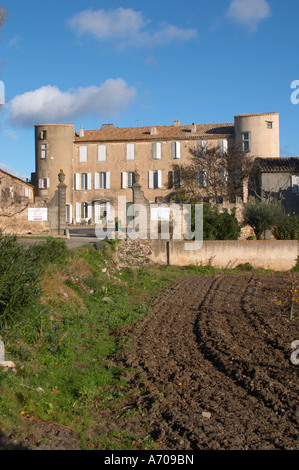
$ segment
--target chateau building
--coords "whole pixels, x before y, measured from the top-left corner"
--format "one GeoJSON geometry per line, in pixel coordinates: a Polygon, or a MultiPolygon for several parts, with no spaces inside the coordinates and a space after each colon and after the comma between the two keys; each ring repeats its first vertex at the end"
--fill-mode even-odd
{"type": "MultiPolygon", "coordinates": [[[[135,172],[138,172],[145,197],[151,202],[155,202],[157,197],[167,197],[172,193],[179,183],[177,175],[173,171],[173,164],[187,164],[190,157],[190,149],[203,148],[207,146],[218,146],[223,153],[231,146],[238,146],[253,157],[268,158],[279,158],[279,113],[260,113],[234,116],[234,122],[228,123],[182,125],[179,121],[174,121],[172,125],[145,127],[118,128],[111,124],[103,124],[100,129],[88,130],[81,129],[76,132],[74,124],[40,124],[35,126],[36,172],[32,176],[36,189],[36,194],[44,200],[51,200],[57,188],[57,176],[61,169],[65,174],[67,213],[68,222],[79,223],[90,220],[94,223],[100,223],[106,215],[111,222],[111,205],[117,209],[119,195],[126,199],[127,206],[132,202],[132,187],[135,172]]],[[[124,225],[127,220],[125,212],[119,217],[124,225]]]]}

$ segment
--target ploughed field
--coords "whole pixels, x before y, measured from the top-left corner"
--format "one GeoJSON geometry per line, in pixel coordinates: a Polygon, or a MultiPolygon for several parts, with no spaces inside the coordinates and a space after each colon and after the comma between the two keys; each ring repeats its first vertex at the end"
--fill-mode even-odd
{"type": "Polygon", "coordinates": [[[148,315],[138,327],[138,346],[123,358],[123,365],[133,366],[137,373],[132,381],[144,384],[141,392],[134,405],[143,411],[142,422],[150,431],[152,437],[165,449],[204,450],[208,449],[241,450],[299,449],[299,367],[296,363],[299,357],[291,346],[294,341],[299,339],[299,295],[296,291],[299,279],[298,274],[227,274],[201,275],[180,280],[163,294],[154,304],[148,315]],[[290,321],[290,298],[294,298],[293,317],[290,321]]]}

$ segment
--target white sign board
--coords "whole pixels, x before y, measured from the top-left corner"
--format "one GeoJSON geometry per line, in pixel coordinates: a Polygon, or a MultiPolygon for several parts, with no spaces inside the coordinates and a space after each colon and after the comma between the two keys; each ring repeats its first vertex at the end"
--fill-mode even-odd
{"type": "Polygon", "coordinates": [[[169,221],[169,216],[170,218],[169,212],[169,208],[161,207],[154,207],[156,208],[151,208],[151,220],[156,221],[169,221]]]}
{"type": "Polygon", "coordinates": [[[48,219],[48,212],[47,208],[28,208],[28,221],[47,221],[48,219]]]}

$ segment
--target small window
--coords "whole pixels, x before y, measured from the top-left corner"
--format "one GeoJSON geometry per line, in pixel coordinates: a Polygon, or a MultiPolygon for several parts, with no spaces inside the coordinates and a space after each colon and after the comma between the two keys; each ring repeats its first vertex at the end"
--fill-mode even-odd
{"type": "Polygon", "coordinates": [[[39,180],[39,189],[45,189],[50,188],[50,179],[48,178],[42,178],[40,179],[39,180]]]}
{"type": "Polygon", "coordinates": [[[86,173],[82,173],[81,176],[81,188],[82,190],[86,190],[87,188],[87,175],[86,173]]]}
{"type": "Polygon", "coordinates": [[[47,132],[46,130],[42,130],[40,134],[40,138],[41,140],[45,140],[47,137],[47,132]]]}
{"type": "Polygon", "coordinates": [[[208,186],[208,178],[207,171],[202,169],[200,169],[198,173],[198,187],[200,188],[204,188],[208,186]]]}
{"type": "Polygon", "coordinates": [[[88,204],[85,202],[84,201],[81,205],[81,217],[82,219],[86,219],[88,216],[88,204]]]}
{"type": "Polygon", "coordinates": [[[47,155],[47,144],[42,144],[41,147],[41,159],[46,159],[47,155]]]}
{"type": "Polygon", "coordinates": [[[244,132],[242,135],[242,148],[244,152],[249,152],[250,150],[250,133],[248,132],[244,132]]]}
{"type": "Polygon", "coordinates": [[[273,127],[273,122],[271,121],[266,121],[267,127],[268,129],[272,129],[273,127]]]}

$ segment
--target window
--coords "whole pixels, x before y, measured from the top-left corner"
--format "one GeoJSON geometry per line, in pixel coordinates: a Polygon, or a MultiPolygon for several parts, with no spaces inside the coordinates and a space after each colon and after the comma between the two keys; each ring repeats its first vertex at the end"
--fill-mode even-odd
{"type": "Polygon", "coordinates": [[[82,173],[81,176],[81,188],[82,190],[86,190],[87,188],[87,173],[82,173]]]}
{"type": "Polygon", "coordinates": [[[79,149],[79,162],[87,162],[87,146],[80,146],[79,149]]]}
{"type": "Polygon", "coordinates": [[[134,143],[128,143],[126,147],[126,159],[129,160],[134,160],[135,156],[135,147],[134,143]]]}
{"type": "Polygon", "coordinates": [[[153,150],[152,157],[154,159],[161,159],[162,154],[161,149],[161,143],[159,142],[154,142],[153,145],[152,152],[153,150]]]}
{"type": "Polygon", "coordinates": [[[99,145],[98,148],[98,161],[106,161],[106,145],[99,145]]]}
{"type": "Polygon", "coordinates": [[[42,144],[41,147],[41,159],[46,159],[47,155],[47,144],[42,144]]]}
{"type": "Polygon", "coordinates": [[[249,152],[250,150],[250,134],[249,132],[246,132],[242,133],[242,150],[245,152],[249,152]]]}
{"type": "Polygon", "coordinates": [[[122,172],[121,177],[121,185],[122,189],[131,188],[132,188],[133,185],[135,181],[135,172],[131,171],[133,172],[122,172]]]}
{"type": "Polygon", "coordinates": [[[40,179],[39,180],[39,189],[45,189],[50,188],[50,179],[48,178],[42,178],[40,179]]]}
{"type": "Polygon", "coordinates": [[[84,219],[88,217],[88,204],[86,202],[82,202],[84,203],[81,203],[81,218],[84,219]]]}
{"type": "Polygon", "coordinates": [[[98,190],[99,189],[110,189],[110,172],[96,172],[94,176],[94,189],[98,190]]]}
{"type": "Polygon", "coordinates": [[[225,154],[226,152],[227,154],[228,148],[228,142],[225,138],[224,140],[220,140],[219,143],[219,151],[221,156],[225,154]]]}
{"type": "Polygon", "coordinates": [[[47,132],[46,130],[42,130],[40,134],[40,138],[41,140],[45,140],[47,137],[47,132]]]}
{"type": "Polygon", "coordinates": [[[295,175],[292,175],[291,178],[291,189],[293,194],[299,194],[299,176],[295,175]]]}
{"type": "Polygon", "coordinates": [[[172,170],[168,172],[168,189],[178,189],[180,186],[180,172],[178,171],[172,170]]]}
{"type": "Polygon", "coordinates": [[[197,143],[197,149],[199,153],[204,152],[206,151],[207,147],[207,142],[202,140],[199,140],[197,143]]]}
{"type": "Polygon", "coordinates": [[[172,142],[172,157],[173,159],[177,159],[181,158],[181,147],[180,142],[176,141],[178,142],[172,142]]]}
{"type": "Polygon", "coordinates": [[[162,187],[162,171],[160,170],[150,170],[148,174],[149,180],[149,189],[161,189],[162,187]]]}
{"type": "Polygon", "coordinates": [[[271,121],[266,121],[267,127],[268,129],[272,129],[273,127],[273,122],[271,121]]]}
{"type": "Polygon", "coordinates": [[[226,168],[223,167],[219,169],[219,179],[222,184],[226,184],[228,180],[228,173],[226,168]]]}
{"type": "Polygon", "coordinates": [[[91,181],[92,177],[91,173],[76,173],[75,176],[75,190],[91,190],[91,181]]]}
{"type": "Polygon", "coordinates": [[[204,188],[208,186],[208,175],[206,170],[200,169],[198,175],[198,184],[199,188],[204,188]]]}

